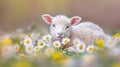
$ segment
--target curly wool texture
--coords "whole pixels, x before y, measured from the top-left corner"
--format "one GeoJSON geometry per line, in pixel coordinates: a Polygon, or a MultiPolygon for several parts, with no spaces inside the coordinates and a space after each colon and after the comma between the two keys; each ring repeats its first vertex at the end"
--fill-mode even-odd
{"type": "Polygon", "coordinates": [[[71,34],[72,37],[70,38],[75,38],[75,37],[80,39],[81,41],[85,42],[86,45],[89,45],[94,44],[94,43],[97,39],[102,38],[104,39],[105,38],[105,34],[101,28],[97,25],[91,22],[84,22],[82,23],[81,23],[75,26],[72,26],[72,36],[71,34]]]}

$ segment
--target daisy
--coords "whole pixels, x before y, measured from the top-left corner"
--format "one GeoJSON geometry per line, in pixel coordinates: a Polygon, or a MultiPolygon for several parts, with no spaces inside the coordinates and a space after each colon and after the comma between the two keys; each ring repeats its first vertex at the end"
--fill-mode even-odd
{"type": "Polygon", "coordinates": [[[44,53],[45,56],[50,57],[55,51],[55,49],[53,48],[46,48],[45,52],[44,53]]]}
{"type": "Polygon", "coordinates": [[[84,42],[80,42],[77,46],[77,52],[84,52],[86,47],[85,43],[84,42]]]}
{"type": "Polygon", "coordinates": [[[20,38],[20,40],[19,38],[20,44],[24,44],[24,38],[20,38]]]}
{"type": "Polygon", "coordinates": [[[117,41],[113,39],[108,39],[107,43],[106,41],[106,46],[109,47],[113,47],[117,45],[117,41]]]}
{"type": "Polygon", "coordinates": [[[25,47],[25,52],[29,54],[31,54],[33,52],[34,46],[35,45],[30,45],[25,47]]]}
{"type": "Polygon", "coordinates": [[[40,49],[39,45],[38,47],[37,45],[34,49],[35,52],[38,52],[40,49]]]}
{"type": "Polygon", "coordinates": [[[48,33],[48,35],[46,35],[43,37],[43,41],[44,40],[48,42],[51,40],[51,37],[48,33]]]}
{"type": "Polygon", "coordinates": [[[34,33],[34,34],[32,38],[34,40],[38,40],[40,36],[40,33],[34,33]]]}
{"type": "Polygon", "coordinates": [[[53,45],[55,48],[59,48],[61,46],[61,42],[59,41],[55,41],[54,43],[53,41],[53,45]]]}
{"type": "Polygon", "coordinates": [[[25,38],[24,41],[23,41],[25,46],[27,46],[33,44],[32,39],[30,38],[25,38]]]}
{"type": "Polygon", "coordinates": [[[33,39],[34,40],[38,40],[38,39],[40,35],[40,33],[31,32],[33,33],[29,33],[24,37],[29,37],[33,39]]]}
{"type": "Polygon", "coordinates": [[[70,39],[66,37],[67,38],[63,38],[62,40],[62,44],[66,45],[67,44],[69,43],[70,39]]]}
{"type": "Polygon", "coordinates": [[[73,44],[76,45],[80,43],[80,39],[76,38],[73,40],[73,44]]]}
{"type": "Polygon", "coordinates": [[[38,42],[38,46],[39,48],[43,48],[46,44],[43,40],[39,40],[38,42]]]}
{"type": "Polygon", "coordinates": [[[24,59],[25,58],[25,54],[19,54],[18,58],[19,56],[19,59],[24,59]]]}
{"type": "Polygon", "coordinates": [[[14,47],[16,52],[18,52],[20,48],[21,47],[17,44],[15,44],[14,47]]]}
{"type": "Polygon", "coordinates": [[[34,33],[27,33],[25,37],[33,37],[34,35],[34,33]]]}
{"type": "Polygon", "coordinates": [[[87,50],[87,52],[91,53],[96,50],[96,47],[93,45],[89,45],[91,46],[88,46],[86,50],[87,50]]]}

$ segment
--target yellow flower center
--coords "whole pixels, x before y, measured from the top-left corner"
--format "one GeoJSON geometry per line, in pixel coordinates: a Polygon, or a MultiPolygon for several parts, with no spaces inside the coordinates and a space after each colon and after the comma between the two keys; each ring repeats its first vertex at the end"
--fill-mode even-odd
{"type": "Polygon", "coordinates": [[[68,42],[68,40],[64,40],[64,43],[67,44],[68,42]]]}
{"type": "Polygon", "coordinates": [[[32,34],[30,33],[26,34],[29,36],[27,37],[31,37],[32,34]]]}
{"type": "Polygon", "coordinates": [[[18,46],[17,48],[16,46],[16,50],[19,50],[18,46]]]}
{"type": "Polygon", "coordinates": [[[78,41],[75,41],[75,44],[78,44],[78,41]]]}
{"type": "Polygon", "coordinates": [[[40,42],[40,46],[43,46],[45,44],[42,42],[40,42]]]}
{"type": "Polygon", "coordinates": [[[94,51],[97,51],[97,48],[93,48],[94,51]]]}
{"type": "Polygon", "coordinates": [[[81,46],[80,44],[79,49],[82,50],[83,48],[82,44],[81,46]]]}
{"type": "Polygon", "coordinates": [[[109,45],[112,45],[113,43],[112,39],[110,42],[109,40],[109,45]]]}
{"type": "Polygon", "coordinates": [[[47,40],[51,39],[47,36],[46,39],[47,40]]]}
{"type": "Polygon", "coordinates": [[[87,49],[90,51],[91,51],[94,49],[92,48],[87,49]]]}
{"type": "Polygon", "coordinates": [[[24,38],[22,38],[21,37],[20,42],[23,42],[24,40],[24,38]]]}
{"type": "Polygon", "coordinates": [[[59,46],[58,42],[57,44],[56,42],[55,46],[59,46]]]}
{"type": "Polygon", "coordinates": [[[33,48],[29,47],[28,50],[31,50],[33,48]]]}
{"type": "Polygon", "coordinates": [[[37,50],[39,50],[38,46],[36,49],[37,50]]]}
{"type": "Polygon", "coordinates": [[[24,58],[24,57],[23,55],[18,58],[22,59],[24,58]]]}
{"type": "Polygon", "coordinates": [[[31,41],[27,40],[26,43],[29,44],[30,42],[31,41]]]}

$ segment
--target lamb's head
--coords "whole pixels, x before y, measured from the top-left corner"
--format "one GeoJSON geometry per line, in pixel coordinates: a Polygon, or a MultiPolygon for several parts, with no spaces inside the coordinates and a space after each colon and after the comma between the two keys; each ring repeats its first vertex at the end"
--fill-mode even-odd
{"type": "Polygon", "coordinates": [[[71,18],[69,18],[63,15],[58,15],[54,17],[47,14],[43,14],[45,15],[42,15],[43,20],[49,24],[50,24],[50,34],[51,34],[53,38],[55,38],[59,39],[65,37],[69,37],[71,34],[71,26],[74,25],[76,25],[79,21],[80,23],[81,18],[77,16],[75,16],[71,18]]]}

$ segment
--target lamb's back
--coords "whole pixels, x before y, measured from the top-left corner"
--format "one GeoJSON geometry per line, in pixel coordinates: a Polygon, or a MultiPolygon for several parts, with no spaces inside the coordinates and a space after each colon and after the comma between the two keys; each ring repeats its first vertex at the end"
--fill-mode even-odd
{"type": "Polygon", "coordinates": [[[102,28],[95,24],[91,22],[85,22],[81,23],[75,26],[72,26],[72,34],[73,38],[78,38],[82,40],[84,42],[89,45],[91,44],[95,44],[93,43],[99,38],[104,38],[105,35],[102,29],[102,28]]]}

